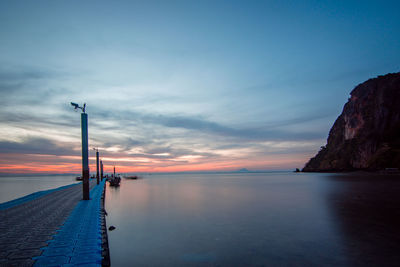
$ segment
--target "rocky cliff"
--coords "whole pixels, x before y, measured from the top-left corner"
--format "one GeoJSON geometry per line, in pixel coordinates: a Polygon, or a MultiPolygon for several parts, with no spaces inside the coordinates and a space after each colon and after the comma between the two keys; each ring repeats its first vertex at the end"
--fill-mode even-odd
{"type": "Polygon", "coordinates": [[[348,101],[344,106],[342,114],[338,117],[330,131],[326,146],[322,147],[315,157],[311,159],[302,170],[307,172],[318,171],[335,171],[370,170],[379,170],[387,168],[400,168],[400,73],[394,73],[371,79],[361,84],[354,88],[348,101]]]}

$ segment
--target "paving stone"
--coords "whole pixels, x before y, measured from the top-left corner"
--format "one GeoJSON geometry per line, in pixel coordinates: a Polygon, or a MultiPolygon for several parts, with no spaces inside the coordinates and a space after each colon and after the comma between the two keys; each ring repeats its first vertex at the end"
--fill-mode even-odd
{"type": "Polygon", "coordinates": [[[28,259],[24,260],[10,260],[6,262],[0,262],[0,267],[19,267],[29,267],[33,266],[35,261],[31,259],[28,259]]]}
{"type": "Polygon", "coordinates": [[[1,244],[0,247],[0,251],[11,250],[17,248],[17,246],[20,244],[1,244]]]}
{"type": "Polygon", "coordinates": [[[24,239],[21,238],[3,238],[5,239],[0,239],[0,245],[16,244],[17,244],[22,240],[24,239]]]}
{"type": "MultiPolygon", "coordinates": [[[[0,210],[0,266],[32,266],[35,262],[31,257],[36,257],[42,254],[41,248],[46,247],[53,237],[61,227],[82,198],[82,186],[71,186],[39,197],[35,199],[31,199],[27,202],[15,206],[0,210]],[[2,257],[8,257],[7,260],[2,257]]],[[[90,189],[97,183],[90,182],[90,189]]],[[[65,237],[69,237],[67,233],[65,237]]]]}
{"type": "Polygon", "coordinates": [[[43,251],[42,256],[67,256],[72,254],[73,252],[73,247],[62,247],[60,248],[47,248],[44,250],[43,251]]]}
{"type": "Polygon", "coordinates": [[[8,257],[6,256],[11,252],[3,250],[1,251],[0,252],[0,259],[1,259],[8,257]]]}
{"type": "Polygon", "coordinates": [[[24,243],[19,245],[18,248],[19,249],[25,250],[26,249],[39,249],[48,245],[47,244],[46,242],[26,242],[24,243]]]}
{"type": "Polygon", "coordinates": [[[45,242],[53,239],[53,236],[51,235],[34,235],[32,236],[27,238],[26,242],[45,242]]]}
{"type": "MultiPolygon", "coordinates": [[[[87,265],[101,266],[102,256],[102,250],[101,237],[102,233],[98,221],[100,215],[101,201],[92,201],[88,202],[84,201],[79,203],[58,232],[55,236],[54,239],[49,242],[49,246],[45,249],[43,255],[37,258],[37,261],[63,253],[69,257],[71,257],[70,262],[71,266],[76,265],[89,266],[87,265]],[[68,249],[70,248],[74,249],[72,253],[68,249]],[[90,248],[86,247],[88,245],[92,246],[90,248]],[[61,250],[65,248],[65,252],[61,250]]],[[[92,198],[94,199],[101,200],[99,198],[102,194],[104,187],[98,187],[90,193],[93,193],[92,198]]],[[[37,263],[35,266],[39,266],[37,263]]]]}
{"type": "Polygon", "coordinates": [[[27,250],[19,250],[15,252],[12,252],[9,256],[8,254],[8,258],[12,260],[15,259],[24,259],[28,258],[30,259],[33,257],[40,256],[42,252],[41,250],[37,249],[29,249],[27,250]]]}
{"type": "Polygon", "coordinates": [[[35,266],[44,266],[48,267],[53,266],[60,266],[64,264],[69,263],[69,257],[61,256],[56,256],[54,257],[47,257],[39,259],[35,262],[35,266]]]}
{"type": "Polygon", "coordinates": [[[99,264],[91,264],[85,263],[83,264],[64,264],[63,267],[100,267],[103,265],[99,264]]]}

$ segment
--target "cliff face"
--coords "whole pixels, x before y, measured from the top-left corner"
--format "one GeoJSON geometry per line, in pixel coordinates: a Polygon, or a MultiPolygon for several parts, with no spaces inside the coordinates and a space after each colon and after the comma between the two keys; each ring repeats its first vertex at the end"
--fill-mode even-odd
{"type": "Polygon", "coordinates": [[[377,170],[387,168],[400,168],[400,73],[395,73],[371,79],[359,85],[351,92],[351,96],[348,102],[344,106],[342,114],[338,117],[330,131],[326,146],[321,148],[317,155],[308,162],[303,169],[303,171],[347,171],[364,169],[369,170],[377,170]]]}

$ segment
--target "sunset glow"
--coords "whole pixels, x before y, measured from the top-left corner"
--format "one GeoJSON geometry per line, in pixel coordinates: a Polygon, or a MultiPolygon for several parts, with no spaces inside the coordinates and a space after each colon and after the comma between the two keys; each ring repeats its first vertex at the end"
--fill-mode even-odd
{"type": "Polygon", "coordinates": [[[88,1],[0,1],[0,30],[2,38],[0,49],[0,173],[81,173],[81,139],[79,111],[74,111],[69,102],[86,103],[89,123],[90,170],[95,171],[94,148],[98,148],[107,173],[116,165],[118,172],[235,171],[244,168],[252,171],[302,168],[307,160],[325,144],[331,126],[339,114],[352,88],[368,78],[399,70],[400,55],[398,47],[400,23],[395,9],[378,2],[336,5],[332,3],[261,1],[126,1],[97,1],[95,7],[88,1]]]}

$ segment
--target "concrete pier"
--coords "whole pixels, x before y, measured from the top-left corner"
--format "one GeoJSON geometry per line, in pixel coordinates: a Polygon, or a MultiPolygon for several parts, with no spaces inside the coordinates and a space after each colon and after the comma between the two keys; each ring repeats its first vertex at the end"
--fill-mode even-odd
{"type": "Polygon", "coordinates": [[[87,264],[101,266],[103,255],[105,255],[103,247],[105,231],[103,204],[102,199],[105,187],[105,180],[98,185],[94,179],[90,183],[90,201],[82,201],[82,185],[78,184],[57,189],[23,198],[23,202],[16,200],[11,203],[0,204],[0,266],[69,266],[77,264],[87,264]]]}

